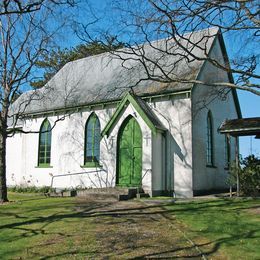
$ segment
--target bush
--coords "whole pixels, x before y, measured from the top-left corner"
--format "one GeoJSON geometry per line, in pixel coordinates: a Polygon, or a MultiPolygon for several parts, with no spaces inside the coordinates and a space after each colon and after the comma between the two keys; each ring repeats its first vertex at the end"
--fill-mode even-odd
{"type": "Polygon", "coordinates": [[[259,158],[254,155],[250,155],[242,160],[241,164],[241,168],[239,172],[240,188],[241,191],[243,195],[257,196],[259,195],[260,187],[260,158],[259,158]]]}
{"type": "Polygon", "coordinates": [[[14,187],[10,187],[9,186],[8,191],[22,193],[47,193],[53,191],[54,189],[47,186],[40,187],[30,186],[12,186],[14,187]]]}
{"type": "Polygon", "coordinates": [[[237,181],[237,174],[238,172],[240,191],[240,195],[247,196],[259,196],[260,188],[260,158],[259,158],[254,155],[248,155],[250,156],[243,158],[245,159],[240,159],[240,167],[237,169],[235,162],[231,162],[231,169],[230,174],[228,179],[228,183],[232,186],[235,186],[237,181]]]}

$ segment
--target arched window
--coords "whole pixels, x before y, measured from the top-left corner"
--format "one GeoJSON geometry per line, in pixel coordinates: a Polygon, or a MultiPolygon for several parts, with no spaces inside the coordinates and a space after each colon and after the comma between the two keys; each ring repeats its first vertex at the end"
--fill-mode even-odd
{"type": "Polygon", "coordinates": [[[224,150],[225,154],[224,152],[225,158],[225,166],[228,167],[230,166],[230,136],[225,135],[225,152],[224,150]]]}
{"type": "Polygon", "coordinates": [[[207,157],[207,165],[212,166],[213,164],[213,132],[213,128],[212,115],[210,111],[209,110],[207,117],[207,149],[206,153],[207,157]]]}
{"type": "Polygon", "coordinates": [[[100,123],[98,118],[96,114],[92,113],[88,119],[86,123],[85,130],[85,150],[84,163],[85,165],[89,163],[99,163],[100,157],[100,141],[101,137],[100,130],[100,123]]]}
{"type": "Polygon", "coordinates": [[[45,119],[42,124],[40,128],[39,137],[39,142],[38,161],[38,165],[41,166],[48,166],[50,165],[51,153],[51,126],[48,120],[46,119],[45,119]]]}

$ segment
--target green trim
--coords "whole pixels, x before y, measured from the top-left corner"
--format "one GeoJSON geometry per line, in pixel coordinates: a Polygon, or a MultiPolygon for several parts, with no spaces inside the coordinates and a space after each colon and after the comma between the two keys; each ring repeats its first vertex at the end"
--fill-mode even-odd
{"type": "Polygon", "coordinates": [[[122,112],[127,106],[128,104],[132,104],[134,108],[142,118],[151,130],[154,135],[159,129],[159,131],[163,129],[161,129],[157,128],[149,118],[132,95],[128,92],[124,97],[118,106],[115,112],[101,133],[101,135],[103,138],[106,134],[108,137],[111,131],[111,130],[117,121],[119,116],[122,112]]]}
{"type": "MultiPolygon", "coordinates": [[[[121,99],[113,99],[109,101],[102,101],[94,103],[84,104],[75,106],[71,106],[64,108],[57,108],[55,109],[42,111],[25,113],[24,114],[25,117],[30,118],[44,117],[49,116],[47,115],[53,116],[70,112],[70,113],[74,113],[81,112],[81,110],[87,109],[91,110],[95,107],[99,107],[99,106],[103,107],[107,105],[118,104],[120,103],[121,99]]],[[[159,94],[159,93],[143,94],[137,95],[143,99],[147,99],[149,100],[153,98],[163,97],[166,96],[181,95],[191,91],[191,87],[186,89],[178,91],[174,90],[166,91],[163,93],[159,94]]]]}
{"type": "Polygon", "coordinates": [[[101,133],[101,137],[106,136],[104,135],[108,135],[108,132],[112,126],[114,124],[120,113],[128,104],[129,100],[128,99],[128,94],[130,93],[127,93],[119,104],[116,110],[109,121],[106,125],[102,132],[101,133]]]}
{"type": "Polygon", "coordinates": [[[37,166],[34,167],[37,168],[52,168],[54,167],[48,164],[41,164],[37,166]]]}
{"type": "Polygon", "coordinates": [[[146,114],[136,101],[133,96],[129,93],[128,92],[129,96],[129,98],[128,96],[130,102],[134,107],[135,109],[145,122],[154,134],[156,133],[156,129],[157,129],[147,116],[146,114]]]}
{"type": "Polygon", "coordinates": [[[98,158],[100,158],[100,141],[101,137],[100,130],[100,122],[98,116],[94,113],[96,112],[92,112],[88,118],[85,125],[84,144],[84,165],[86,165],[88,163],[97,163],[95,159],[95,145],[98,142],[99,151],[98,158]],[[92,134],[91,143],[91,160],[87,160],[87,151],[88,145],[87,147],[88,129],[88,124],[89,124],[92,123],[92,127],[91,130],[92,134]],[[98,133],[97,130],[96,125],[97,121],[99,126],[98,133]],[[96,140],[96,137],[98,137],[98,140],[96,140]]]}
{"type": "Polygon", "coordinates": [[[83,165],[79,167],[84,168],[101,168],[104,167],[97,162],[87,162],[83,165]]]}
{"type": "Polygon", "coordinates": [[[46,117],[42,122],[39,133],[38,150],[38,166],[44,166],[48,165],[49,166],[51,161],[51,149],[52,143],[51,145],[52,139],[52,130],[51,125],[48,119],[46,117]],[[41,140],[43,136],[44,138],[44,142],[41,146],[41,140]],[[48,150],[48,143],[50,142],[49,148],[50,150],[48,150]],[[44,151],[41,151],[42,146],[44,149],[44,151]],[[42,157],[41,152],[44,152],[44,154],[42,157]],[[49,158],[47,155],[48,151],[49,153],[49,158]]]}

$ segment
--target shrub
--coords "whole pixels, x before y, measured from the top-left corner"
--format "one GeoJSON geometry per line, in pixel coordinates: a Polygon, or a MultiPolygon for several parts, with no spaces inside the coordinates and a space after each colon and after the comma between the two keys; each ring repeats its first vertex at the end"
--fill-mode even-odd
{"type": "Polygon", "coordinates": [[[260,187],[260,158],[259,158],[254,155],[248,155],[250,156],[243,158],[245,159],[240,159],[240,166],[237,170],[237,168],[234,162],[231,165],[231,170],[229,178],[229,182],[232,186],[236,184],[237,174],[238,172],[240,189],[240,194],[246,196],[257,196],[259,195],[260,187]]]}
{"type": "Polygon", "coordinates": [[[250,155],[242,160],[241,165],[241,170],[239,171],[240,187],[241,191],[244,195],[248,195],[255,196],[259,195],[260,187],[260,158],[259,158],[254,155],[250,155]]]}
{"type": "Polygon", "coordinates": [[[12,186],[14,187],[9,187],[8,190],[12,192],[25,193],[45,193],[49,192],[54,191],[54,189],[47,186],[40,187],[30,186],[12,186]]]}

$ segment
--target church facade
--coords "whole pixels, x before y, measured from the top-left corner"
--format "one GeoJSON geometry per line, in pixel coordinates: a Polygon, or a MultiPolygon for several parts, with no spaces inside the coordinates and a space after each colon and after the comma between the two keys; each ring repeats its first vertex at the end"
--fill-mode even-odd
{"type": "MultiPolygon", "coordinates": [[[[111,59],[110,54],[107,53],[68,63],[62,68],[47,85],[38,94],[32,93],[23,95],[16,102],[20,106],[29,95],[36,95],[24,109],[25,117],[16,125],[17,133],[7,140],[7,182],[9,186],[19,185],[46,186],[74,189],[116,187],[140,187],[152,196],[175,193],[178,197],[190,197],[203,192],[228,188],[227,179],[228,175],[227,166],[235,156],[234,139],[229,148],[224,136],[218,133],[218,128],[225,119],[242,117],[235,90],[225,92],[225,99],[215,98],[211,87],[192,83],[186,84],[160,84],[149,80],[133,88],[129,88],[142,72],[138,66],[131,66],[133,70],[123,68],[121,60],[111,59]]],[[[197,80],[210,82],[227,81],[231,80],[228,74],[205,61],[199,63],[183,64],[183,68],[197,80]]],[[[211,55],[223,60],[226,55],[222,36],[218,34],[208,45],[211,55]]],[[[214,29],[208,33],[215,33],[214,29]]],[[[17,108],[14,107],[14,115],[17,108]]]]}

